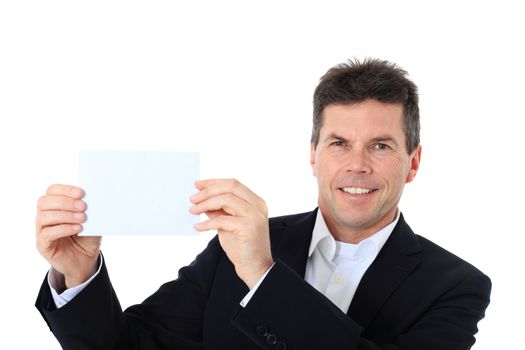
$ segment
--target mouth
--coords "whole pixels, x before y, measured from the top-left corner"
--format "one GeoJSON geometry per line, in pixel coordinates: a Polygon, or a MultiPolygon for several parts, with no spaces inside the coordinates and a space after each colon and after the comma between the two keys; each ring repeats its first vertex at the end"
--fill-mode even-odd
{"type": "Polygon", "coordinates": [[[341,187],[343,188],[339,188],[339,190],[345,193],[353,195],[366,195],[375,192],[377,189],[364,188],[360,187],[341,187]]]}

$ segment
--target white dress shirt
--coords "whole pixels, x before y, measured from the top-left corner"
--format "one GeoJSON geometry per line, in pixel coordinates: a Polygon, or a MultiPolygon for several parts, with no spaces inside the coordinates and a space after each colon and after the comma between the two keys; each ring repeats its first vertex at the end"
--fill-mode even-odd
{"type": "Polygon", "coordinates": [[[363,240],[357,244],[347,243],[336,241],[329,231],[321,211],[318,210],[317,216],[312,236],[304,279],[346,313],[361,279],[366,271],[375,259],[392,232],[399,219],[399,212],[394,221],[368,238],[363,240]]]}
{"type": "MultiPolygon", "coordinates": [[[[371,236],[357,244],[347,243],[336,241],[329,231],[321,211],[318,210],[309,250],[305,276],[305,280],[330,300],[344,312],[346,313],[361,279],[368,268],[375,259],[392,232],[399,219],[399,210],[393,222],[371,236]]],[[[48,275],[48,281],[56,307],[59,308],[63,306],[81,292],[98,274],[102,265],[102,254],[101,261],[97,272],[86,282],[76,287],[68,289],[59,295],[53,287],[52,280],[57,278],[57,274],[52,268],[48,275]]],[[[240,303],[242,307],[246,306],[270,270],[270,268],[243,299],[240,303]]]]}
{"type": "MultiPolygon", "coordinates": [[[[398,210],[394,221],[358,244],[347,243],[336,241],[329,231],[321,211],[318,210],[310,244],[305,276],[306,281],[324,295],[343,311],[346,313],[361,279],[368,268],[377,256],[399,220],[400,213],[398,210]]],[[[240,304],[245,307],[251,299],[271,268],[266,273],[242,300],[240,304]]]]}

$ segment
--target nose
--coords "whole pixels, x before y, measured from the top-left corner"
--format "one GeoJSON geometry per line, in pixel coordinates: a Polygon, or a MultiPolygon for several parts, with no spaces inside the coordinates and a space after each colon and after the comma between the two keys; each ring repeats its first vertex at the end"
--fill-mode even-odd
{"type": "Polygon", "coordinates": [[[354,148],[349,152],[347,161],[346,166],[346,171],[356,174],[368,174],[371,172],[371,168],[368,154],[365,149],[361,148],[354,148]]]}

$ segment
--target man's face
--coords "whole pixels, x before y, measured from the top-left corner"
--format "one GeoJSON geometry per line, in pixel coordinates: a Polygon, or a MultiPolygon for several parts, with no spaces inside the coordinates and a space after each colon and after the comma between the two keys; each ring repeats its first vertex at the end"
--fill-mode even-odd
{"type": "Polygon", "coordinates": [[[419,167],[421,149],[420,145],[409,155],[406,148],[403,126],[403,107],[398,104],[383,103],[376,100],[368,100],[355,104],[332,104],[323,109],[324,120],[320,133],[318,146],[311,146],[311,162],[313,173],[317,178],[319,190],[318,205],[332,234],[338,240],[355,243],[374,233],[394,220],[397,206],[405,184],[413,180],[419,167]]]}

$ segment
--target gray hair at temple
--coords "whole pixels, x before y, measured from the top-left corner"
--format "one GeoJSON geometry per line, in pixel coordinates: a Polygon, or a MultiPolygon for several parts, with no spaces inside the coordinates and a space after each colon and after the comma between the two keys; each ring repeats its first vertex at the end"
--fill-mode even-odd
{"type": "Polygon", "coordinates": [[[325,75],[321,77],[320,82],[315,90],[313,100],[313,124],[311,141],[314,146],[318,144],[320,130],[323,124],[323,112],[325,107],[331,104],[350,104],[359,103],[371,99],[386,103],[399,104],[403,105],[403,128],[406,140],[406,147],[409,154],[420,144],[420,125],[417,86],[407,78],[408,73],[393,63],[383,60],[368,58],[361,62],[357,59],[349,60],[345,63],[339,64],[329,69],[325,75]]]}

